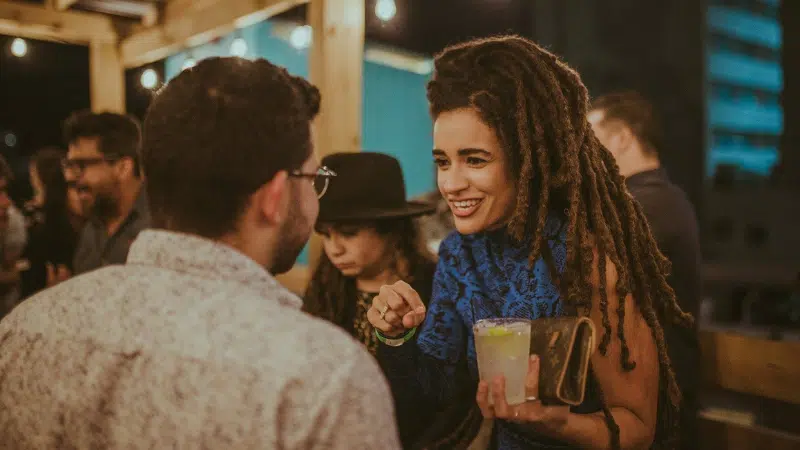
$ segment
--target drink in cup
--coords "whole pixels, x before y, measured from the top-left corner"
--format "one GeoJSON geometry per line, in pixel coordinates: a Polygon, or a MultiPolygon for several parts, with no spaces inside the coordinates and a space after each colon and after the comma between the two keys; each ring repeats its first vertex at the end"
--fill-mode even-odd
{"type": "Polygon", "coordinates": [[[476,322],[473,328],[474,333],[480,379],[490,383],[490,402],[492,402],[491,389],[491,382],[497,376],[502,374],[505,378],[505,390],[506,400],[509,405],[521,404],[526,400],[525,379],[527,375],[530,347],[530,333],[531,325],[529,320],[510,318],[499,318],[495,319],[486,319],[476,322]]]}

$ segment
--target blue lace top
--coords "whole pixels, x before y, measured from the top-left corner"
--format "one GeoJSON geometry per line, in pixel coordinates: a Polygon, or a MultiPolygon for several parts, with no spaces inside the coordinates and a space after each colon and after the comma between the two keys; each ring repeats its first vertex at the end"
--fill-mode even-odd
{"type": "MultiPolygon", "coordinates": [[[[421,396],[442,406],[452,402],[457,391],[456,380],[466,376],[477,382],[478,374],[472,327],[477,320],[496,317],[516,317],[530,319],[559,316],[563,313],[559,292],[552,280],[545,259],[539,258],[531,269],[528,262],[529,245],[515,245],[505,232],[501,230],[473,235],[452,234],[441,243],[430,305],[416,344],[394,347],[380,346],[378,357],[395,391],[401,390],[410,396],[421,396]],[[464,365],[469,374],[455,373],[464,365]]],[[[510,450],[536,448],[569,448],[521,433],[511,424],[497,420],[495,427],[495,447],[500,450],[510,450]]],[[[560,220],[553,217],[547,222],[545,232],[555,267],[559,273],[563,271],[566,257],[566,228],[560,220]]]]}

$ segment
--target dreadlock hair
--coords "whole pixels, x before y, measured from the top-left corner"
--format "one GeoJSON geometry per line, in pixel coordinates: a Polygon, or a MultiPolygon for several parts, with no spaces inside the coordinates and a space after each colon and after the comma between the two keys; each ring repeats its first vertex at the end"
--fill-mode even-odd
{"type": "MultiPolygon", "coordinates": [[[[322,234],[329,229],[372,229],[390,243],[389,248],[395,249],[395,253],[387,256],[391,258],[389,268],[404,281],[411,282],[426,271],[433,272],[434,258],[425,246],[417,223],[410,217],[405,218],[387,219],[371,221],[353,221],[330,223],[317,223],[316,230],[322,234]]],[[[334,266],[323,250],[304,297],[304,308],[308,313],[327,320],[348,330],[352,327],[352,306],[355,302],[357,292],[355,279],[346,276],[334,266]]]]}
{"type": "MultiPolygon", "coordinates": [[[[592,293],[591,275],[595,247],[599,253],[600,297],[603,331],[599,349],[604,356],[614,334],[621,342],[620,363],[625,371],[634,370],[623,326],[626,295],[632,294],[650,329],[657,345],[660,364],[659,417],[655,440],[666,448],[673,448],[677,439],[680,393],[666,350],[662,322],[691,327],[693,318],[681,310],[666,279],[671,265],[658,249],[641,208],[629,194],[612,155],[597,140],[587,120],[588,93],[578,74],[555,56],[529,40],[515,36],[501,36],[475,40],[449,47],[436,57],[433,76],[426,89],[433,119],[444,112],[470,107],[493,129],[506,152],[516,181],[517,199],[507,230],[514,241],[523,242],[531,235],[529,262],[544,258],[560,289],[565,310],[571,314],[590,314],[592,293]],[[567,226],[567,257],[563,273],[557,274],[547,245],[543,243],[546,219],[551,212],[562,212],[567,226]],[[606,256],[618,270],[616,289],[620,299],[617,312],[619,324],[615,334],[609,319],[606,256]]],[[[605,421],[611,432],[612,448],[620,449],[619,430],[604,400],[605,421]]]]}

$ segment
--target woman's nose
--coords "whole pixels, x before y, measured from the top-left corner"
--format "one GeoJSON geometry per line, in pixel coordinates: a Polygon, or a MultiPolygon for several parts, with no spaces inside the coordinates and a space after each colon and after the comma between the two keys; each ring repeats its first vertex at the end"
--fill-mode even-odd
{"type": "Polygon", "coordinates": [[[451,195],[467,189],[469,185],[467,178],[463,175],[462,171],[454,167],[446,171],[440,171],[438,174],[438,183],[440,191],[444,195],[451,195]]]}
{"type": "Polygon", "coordinates": [[[339,238],[335,236],[331,235],[330,237],[326,239],[326,246],[328,250],[331,254],[336,256],[344,253],[344,247],[341,243],[339,238]]]}

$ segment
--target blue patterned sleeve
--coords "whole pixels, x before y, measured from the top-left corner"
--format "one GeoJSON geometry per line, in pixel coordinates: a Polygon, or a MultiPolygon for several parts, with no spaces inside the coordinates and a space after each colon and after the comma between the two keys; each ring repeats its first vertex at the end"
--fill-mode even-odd
{"type": "Polygon", "coordinates": [[[397,347],[379,346],[377,357],[386,374],[396,398],[410,399],[417,398],[422,403],[434,402],[439,405],[448,404],[455,394],[458,382],[465,375],[465,365],[461,364],[465,354],[466,344],[466,328],[456,309],[459,292],[459,281],[451,247],[458,243],[453,241],[458,238],[454,237],[444,241],[440,247],[439,258],[434,278],[433,290],[427,314],[416,341],[397,347]]]}

